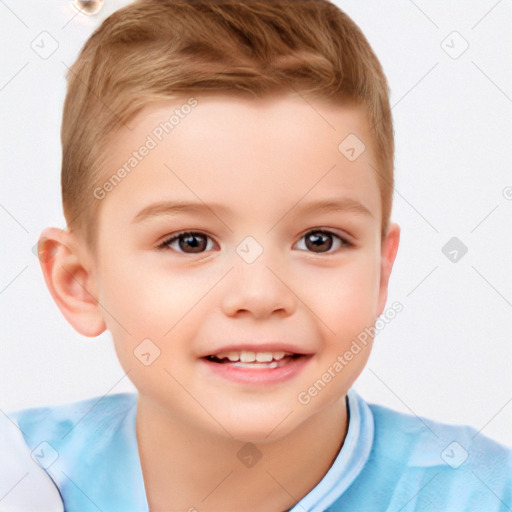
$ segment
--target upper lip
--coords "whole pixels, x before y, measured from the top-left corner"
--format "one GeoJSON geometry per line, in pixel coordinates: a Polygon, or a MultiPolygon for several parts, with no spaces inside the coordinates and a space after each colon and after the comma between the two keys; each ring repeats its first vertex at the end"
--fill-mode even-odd
{"type": "Polygon", "coordinates": [[[205,357],[221,353],[232,352],[243,352],[241,351],[258,353],[265,352],[283,352],[302,355],[311,355],[311,352],[292,344],[279,342],[259,343],[256,342],[252,343],[236,343],[224,345],[218,348],[212,349],[208,353],[204,353],[201,357],[205,357]]]}

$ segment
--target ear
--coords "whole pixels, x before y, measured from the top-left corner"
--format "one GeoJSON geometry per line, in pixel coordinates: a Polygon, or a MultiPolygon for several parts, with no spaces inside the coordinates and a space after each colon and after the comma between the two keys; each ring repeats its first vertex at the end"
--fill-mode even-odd
{"type": "Polygon", "coordinates": [[[381,262],[380,283],[377,316],[380,316],[384,310],[386,304],[388,292],[388,284],[394,262],[398,251],[400,236],[400,226],[395,223],[391,223],[385,237],[382,241],[381,246],[381,262]]]}
{"type": "Polygon", "coordinates": [[[85,260],[87,254],[74,234],[57,228],[47,228],[42,232],[38,241],[38,256],[46,284],[53,299],[66,319],[76,331],[85,336],[94,337],[105,331],[106,327],[99,304],[96,298],[95,285],[89,262],[85,260]]]}

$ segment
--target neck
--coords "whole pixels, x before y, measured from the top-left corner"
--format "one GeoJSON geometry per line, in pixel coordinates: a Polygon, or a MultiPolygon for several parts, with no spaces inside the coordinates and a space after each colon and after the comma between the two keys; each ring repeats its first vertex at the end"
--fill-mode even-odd
{"type": "Polygon", "coordinates": [[[304,422],[284,437],[265,443],[248,443],[193,427],[177,420],[153,402],[139,394],[136,425],[139,454],[149,508],[151,512],[188,511],[222,511],[281,512],[290,508],[312,490],[320,481],[332,465],[345,439],[348,426],[345,396],[304,422]]]}

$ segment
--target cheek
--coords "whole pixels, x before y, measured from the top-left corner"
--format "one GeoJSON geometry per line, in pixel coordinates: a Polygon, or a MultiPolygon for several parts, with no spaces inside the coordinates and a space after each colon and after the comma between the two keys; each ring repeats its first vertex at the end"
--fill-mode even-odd
{"type": "MultiPolygon", "coordinates": [[[[102,291],[99,297],[100,302],[125,328],[128,332],[137,337],[154,337],[160,340],[183,318],[194,310],[208,291],[219,279],[209,271],[198,268],[188,272],[166,266],[165,261],[157,263],[131,262],[126,259],[105,269],[101,277],[102,291]]],[[[116,330],[116,322],[111,319],[109,323],[116,330]]]]}
{"type": "Polygon", "coordinates": [[[334,331],[337,337],[343,337],[352,336],[374,322],[377,305],[379,285],[379,267],[374,257],[369,255],[364,257],[355,258],[344,266],[334,269],[316,269],[312,274],[311,270],[306,278],[302,280],[301,290],[298,294],[308,307],[314,312],[330,331],[334,331]]]}

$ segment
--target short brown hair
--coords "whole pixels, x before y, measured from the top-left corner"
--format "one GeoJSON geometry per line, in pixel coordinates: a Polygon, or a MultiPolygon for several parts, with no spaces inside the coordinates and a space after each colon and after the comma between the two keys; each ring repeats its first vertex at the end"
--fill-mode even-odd
{"type": "Polygon", "coordinates": [[[101,162],[116,131],[152,102],[165,100],[189,93],[212,92],[242,94],[259,97],[272,93],[299,89],[336,102],[351,100],[363,106],[371,127],[382,206],[382,236],[387,230],[392,204],[394,144],[388,85],[380,64],[362,32],[350,18],[329,0],[139,0],[111,14],[89,38],[68,73],[68,88],[64,106],[61,134],[63,154],[61,180],[64,213],[70,229],[83,232],[88,242],[94,246],[94,214],[100,206],[92,194],[103,173],[101,162]]]}

